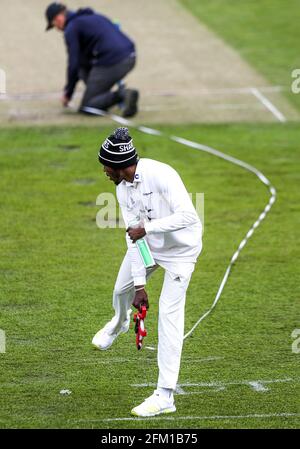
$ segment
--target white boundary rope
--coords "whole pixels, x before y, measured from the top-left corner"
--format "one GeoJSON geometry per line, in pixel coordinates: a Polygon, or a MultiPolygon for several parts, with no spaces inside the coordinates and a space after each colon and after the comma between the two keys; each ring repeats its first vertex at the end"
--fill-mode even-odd
{"type": "Polygon", "coordinates": [[[92,114],[102,116],[106,116],[116,122],[123,125],[129,126],[147,134],[159,136],[166,136],[171,140],[183,145],[197,150],[206,152],[236,165],[256,175],[261,182],[269,189],[270,195],[269,201],[254,223],[248,231],[231,258],[224,275],[214,300],[211,306],[198,320],[193,326],[190,331],[184,335],[184,340],[189,337],[203,320],[210,314],[217,304],[227,281],[232,267],[238,258],[241,252],[254,232],[264,219],[274,203],[276,199],[276,190],[262,172],[261,172],[253,166],[245,162],[217,150],[211,147],[176,136],[168,136],[158,130],[142,126],[138,126],[131,121],[123,118],[117,115],[107,113],[98,109],[86,107],[85,111],[92,114]]]}
{"type": "Polygon", "coordinates": [[[184,339],[191,335],[196,328],[201,322],[215,307],[220,297],[226,283],[232,267],[239,256],[240,253],[256,229],[260,224],[270,210],[276,199],[276,191],[267,178],[258,170],[254,167],[240,160],[230,156],[215,149],[204,145],[174,136],[169,137],[175,141],[186,146],[209,153],[241,167],[255,174],[264,185],[268,187],[271,195],[267,204],[262,212],[250,228],[234,253],[226,270],[213,303],[209,310],[202,316],[199,319],[188,333],[184,337],[184,339]]]}

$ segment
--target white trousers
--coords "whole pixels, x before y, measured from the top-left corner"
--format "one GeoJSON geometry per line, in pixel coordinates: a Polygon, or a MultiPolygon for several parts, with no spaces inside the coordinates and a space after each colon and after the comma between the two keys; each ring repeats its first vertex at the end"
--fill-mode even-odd
{"type": "MultiPolygon", "coordinates": [[[[183,263],[156,261],[157,265],[153,268],[147,269],[147,280],[160,264],[165,270],[164,281],[159,300],[158,339],[158,359],[159,375],[157,387],[168,388],[175,390],[179,374],[184,332],[184,316],[186,293],[195,264],[187,262],[183,263]]],[[[115,315],[111,321],[110,329],[112,333],[118,332],[124,322],[127,318],[127,312],[131,307],[135,295],[133,280],[131,273],[131,265],[128,253],[127,252],[120,267],[113,294],[113,306],[115,311],[115,315]]]]}

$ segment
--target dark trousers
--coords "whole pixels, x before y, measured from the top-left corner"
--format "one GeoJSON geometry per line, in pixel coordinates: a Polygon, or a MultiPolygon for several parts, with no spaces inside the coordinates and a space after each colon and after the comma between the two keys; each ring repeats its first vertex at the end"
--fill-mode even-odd
{"type": "Polygon", "coordinates": [[[80,70],[80,78],[86,83],[86,87],[79,110],[87,106],[99,109],[105,110],[121,101],[120,92],[111,90],[116,83],[121,80],[134,68],[136,60],[135,56],[132,55],[115,65],[106,67],[104,66],[93,66],[90,71],[83,69],[80,70]]]}

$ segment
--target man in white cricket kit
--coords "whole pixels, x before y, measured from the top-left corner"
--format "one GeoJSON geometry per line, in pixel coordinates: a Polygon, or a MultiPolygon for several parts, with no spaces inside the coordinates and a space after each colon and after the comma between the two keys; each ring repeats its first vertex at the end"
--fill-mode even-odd
{"type": "Polygon", "coordinates": [[[145,285],[150,275],[160,266],[165,270],[164,282],[159,300],[158,340],[158,359],[159,375],[157,388],[152,395],[141,404],[130,411],[134,416],[153,416],[176,411],[173,394],[178,379],[184,332],[184,314],[186,293],[197,258],[202,248],[202,225],[186,189],[178,173],[168,165],[154,160],[143,158],[139,159],[127,128],[118,128],[113,135],[109,136],[101,146],[98,156],[106,174],[117,186],[116,191],[126,228],[126,238],[128,249],[120,268],[113,294],[113,307],[116,313],[110,322],[94,336],[92,343],[101,350],[108,349],[119,334],[129,331],[131,305],[138,309],[143,305],[149,306],[145,285]],[[135,243],[139,238],[146,238],[156,265],[150,268],[145,268],[135,243]],[[137,220],[141,223],[138,228],[131,228],[130,223],[137,220]]]}

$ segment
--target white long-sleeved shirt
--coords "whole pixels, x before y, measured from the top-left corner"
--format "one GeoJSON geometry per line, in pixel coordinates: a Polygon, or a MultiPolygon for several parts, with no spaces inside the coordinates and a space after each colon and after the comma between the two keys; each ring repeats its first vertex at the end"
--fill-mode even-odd
{"type": "MultiPolygon", "coordinates": [[[[195,262],[202,248],[202,225],[188,193],[178,173],[169,165],[150,159],[143,158],[138,161],[133,183],[124,180],[116,187],[117,197],[125,224],[127,228],[132,220],[139,219],[143,221],[146,234],[146,238],[154,259],[158,264],[170,262],[195,262]]],[[[131,262],[132,273],[135,285],[146,285],[146,272],[137,248],[126,232],[126,239],[131,262]]]]}

